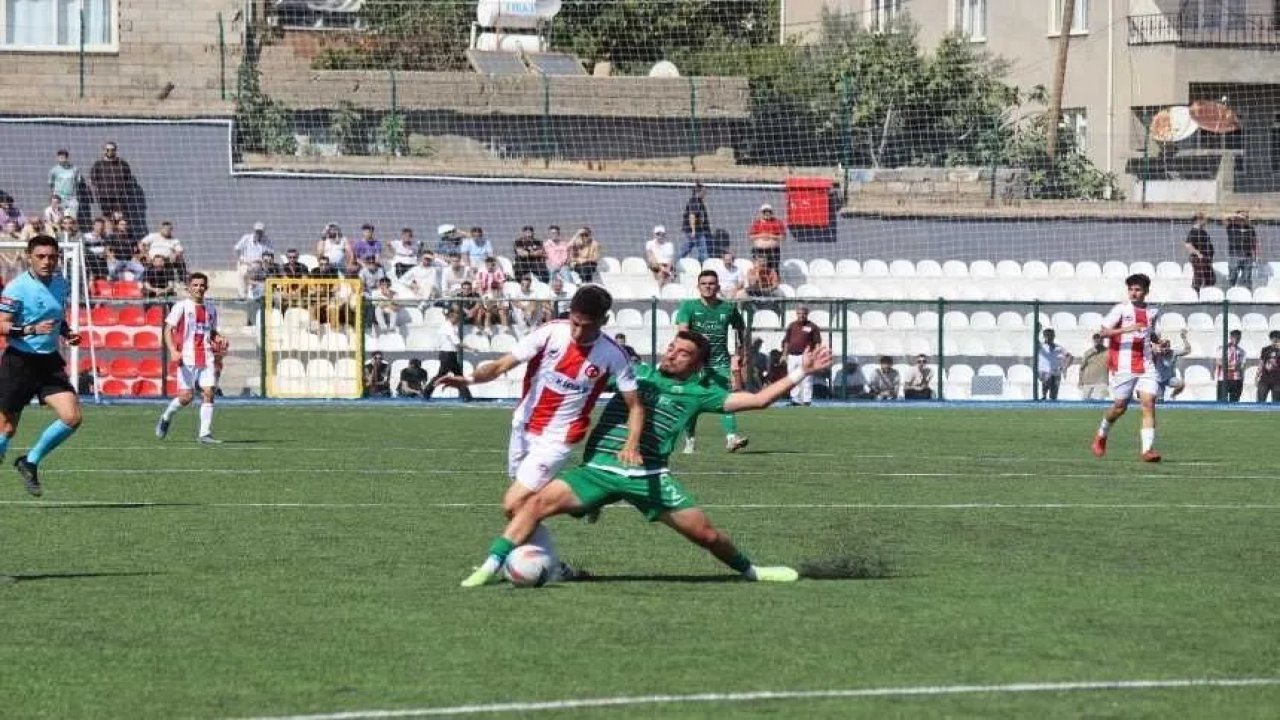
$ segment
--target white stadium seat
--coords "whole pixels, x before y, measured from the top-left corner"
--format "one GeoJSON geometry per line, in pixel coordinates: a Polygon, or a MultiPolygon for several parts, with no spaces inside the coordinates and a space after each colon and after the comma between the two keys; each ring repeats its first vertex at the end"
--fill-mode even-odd
{"type": "Polygon", "coordinates": [[[969,317],[963,312],[951,310],[945,313],[943,317],[943,324],[945,329],[968,329],[970,326],[969,317]]]}
{"type": "Polygon", "coordinates": [[[837,262],[834,268],[834,274],[838,277],[846,278],[849,277],[856,277],[862,274],[860,261],[851,259],[842,259],[837,262]]]}
{"type": "Polygon", "coordinates": [[[638,257],[627,257],[622,260],[620,268],[620,273],[630,275],[648,275],[650,272],[647,263],[644,258],[638,257]]]}
{"type": "Polygon", "coordinates": [[[1235,303],[1249,303],[1253,301],[1253,294],[1248,288],[1242,287],[1231,287],[1226,290],[1225,296],[1228,301],[1235,303]]]}
{"type": "Polygon", "coordinates": [[[1231,313],[1225,317],[1221,314],[1215,315],[1213,320],[1215,332],[1222,330],[1224,320],[1226,321],[1228,330],[1240,329],[1242,322],[1240,316],[1234,313],[1231,313]]]}
{"type": "Polygon", "coordinates": [[[884,312],[877,310],[870,310],[862,313],[861,326],[864,330],[876,330],[888,328],[888,322],[887,317],[884,312]]]}
{"type": "Polygon", "coordinates": [[[817,277],[826,278],[836,276],[836,269],[830,260],[823,258],[816,258],[808,263],[808,276],[812,278],[817,277]]]}
{"type": "Polygon", "coordinates": [[[642,316],[642,327],[653,327],[664,328],[672,325],[671,318],[665,309],[658,308],[656,309],[645,310],[642,316]]]}
{"type": "Polygon", "coordinates": [[[1018,262],[1011,260],[1000,260],[996,265],[996,274],[998,278],[1013,279],[1018,279],[1022,277],[1022,266],[1018,262]]]}
{"type": "Polygon", "coordinates": [[[1280,302],[1280,287],[1267,287],[1263,288],[1259,288],[1254,291],[1254,301],[1260,303],[1275,303],[1280,302]]]}
{"type": "Polygon", "coordinates": [[[1082,261],[1077,264],[1075,268],[1075,278],[1085,280],[1099,280],[1103,278],[1103,274],[1101,266],[1097,262],[1091,261],[1082,261]]]}
{"type": "Polygon", "coordinates": [[[1050,275],[1048,266],[1042,261],[1033,260],[1025,262],[1022,268],[1022,278],[1032,280],[1039,280],[1048,279],[1050,275]]]}
{"type": "Polygon", "coordinates": [[[1078,326],[1084,328],[1095,330],[1101,328],[1103,320],[1103,315],[1099,313],[1090,311],[1086,311],[1079,314],[1078,326]]]}
{"type": "Polygon", "coordinates": [[[1001,366],[993,364],[985,364],[979,367],[976,374],[982,376],[997,376],[1003,378],[1004,376],[1004,371],[1001,366]]]}
{"type": "Polygon", "coordinates": [[[487,335],[476,332],[465,335],[462,339],[462,345],[464,349],[476,352],[490,352],[490,341],[487,335]]]}
{"type": "Polygon", "coordinates": [[[915,264],[910,261],[903,259],[895,259],[890,262],[889,267],[889,274],[891,277],[906,278],[911,278],[916,276],[916,269],[915,264]]]}
{"type": "Polygon", "coordinates": [[[913,329],[915,326],[915,318],[911,313],[903,311],[893,311],[889,313],[887,320],[888,327],[892,329],[913,329]]]}
{"type": "Polygon", "coordinates": [[[970,264],[969,272],[970,276],[976,279],[991,279],[996,277],[996,268],[990,261],[984,260],[977,260],[970,264]]]}
{"type": "Polygon", "coordinates": [[[1003,311],[997,318],[996,324],[999,328],[1009,330],[1020,330],[1025,327],[1022,316],[1018,313],[1010,311],[1003,311]]]}
{"type": "Polygon", "coordinates": [[[874,278],[890,277],[889,266],[882,260],[872,259],[864,262],[862,266],[863,277],[874,278]]]}
{"type": "Polygon", "coordinates": [[[404,343],[407,350],[419,352],[433,351],[437,349],[437,329],[420,326],[407,328],[404,343]]]}
{"type": "Polygon", "coordinates": [[[1187,328],[1187,322],[1185,317],[1180,312],[1162,312],[1158,320],[1159,326],[1162,331],[1180,331],[1187,328]]]}
{"type": "Polygon", "coordinates": [[[783,261],[781,267],[781,281],[796,285],[802,285],[808,281],[808,269],[807,264],[803,259],[793,259],[783,261]]]}
{"type": "Polygon", "coordinates": [[[918,313],[915,317],[915,326],[920,328],[937,329],[939,317],[936,311],[929,310],[918,313]]]}
{"type": "Polygon", "coordinates": [[[1269,328],[1266,316],[1260,313],[1252,312],[1254,313],[1247,313],[1242,319],[1242,326],[1244,331],[1259,332],[1264,332],[1269,330],[1269,328]]]}
{"type": "Polygon", "coordinates": [[[943,271],[941,265],[935,260],[926,259],[918,262],[915,269],[915,275],[919,277],[925,277],[934,278],[943,276],[943,271]]]}
{"type": "Polygon", "coordinates": [[[1199,302],[1199,296],[1196,291],[1188,286],[1180,286],[1175,288],[1168,299],[1169,302],[1188,303],[1192,303],[1199,302]]]}
{"type": "Polygon", "coordinates": [[[823,330],[829,329],[831,325],[830,313],[826,310],[816,309],[809,312],[809,320],[823,330]]]}
{"type": "Polygon", "coordinates": [[[491,339],[490,344],[490,348],[492,352],[506,353],[512,350],[518,342],[514,336],[508,333],[501,332],[494,335],[491,339]]]}
{"type": "Polygon", "coordinates": [[[697,259],[690,257],[687,257],[677,260],[677,268],[678,272],[682,278],[691,276],[694,278],[702,271],[702,267],[697,259]]]}
{"type": "Polygon", "coordinates": [[[826,295],[820,287],[816,285],[805,283],[796,288],[796,296],[803,298],[818,298],[823,297],[826,295]]]}
{"type": "Polygon", "coordinates": [[[965,278],[969,277],[969,268],[964,262],[957,260],[946,260],[942,266],[942,271],[944,276],[950,278],[965,278]]]}
{"type": "Polygon", "coordinates": [[[670,283],[661,288],[660,295],[661,299],[680,300],[686,299],[692,296],[690,290],[683,285],[674,283],[670,283]]]}
{"type": "Polygon", "coordinates": [[[1179,280],[1183,278],[1183,268],[1179,263],[1168,261],[1162,261],[1156,267],[1156,273],[1155,277],[1159,279],[1175,280],[1179,280]]]}
{"type": "Polygon", "coordinates": [[[1187,329],[1193,331],[1200,332],[1213,331],[1214,327],[1214,321],[1207,313],[1201,312],[1192,312],[1187,319],[1187,329]]]}
{"type": "Polygon", "coordinates": [[[778,293],[783,297],[790,298],[796,297],[796,292],[793,286],[782,282],[777,289],[778,293]]]}
{"type": "Polygon", "coordinates": [[[863,335],[858,335],[853,338],[851,345],[851,352],[856,357],[867,359],[873,358],[878,354],[876,346],[870,338],[863,335]]]}
{"type": "Polygon", "coordinates": [[[615,257],[606,256],[601,258],[599,265],[599,269],[601,273],[609,274],[621,272],[621,262],[615,257]]]}
{"type": "Polygon", "coordinates": [[[996,318],[992,313],[985,311],[978,311],[971,314],[969,319],[970,327],[976,330],[994,330],[997,326],[996,318]]]}
{"type": "Polygon", "coordinates": [[[623,308],[617,311],[614,320],[614,324],[625,329],[638,328],[643,327],[643,318],[639,310],[632,308],[623,308]]]}
{"type": "Polygon", "coordinates": [[[959,355],[980,357],[988,354],[986,346],[980,337],[966,337],[961,340],[960,345],[959,355]]]}
{"type": "Polygon", "coordinates": [[[774,310],[768,309],[763,309],[755,312],[753,318],[752,324],[753,328],[782,328],[781,321],[778,315],[774,310]]]}
{"type": "Polygon", "coordinates": [[[400,352],[406,350],[405,339],[399,332],[392,332],[380,336],[378,346],[380,351],[387,352],[400,352]]]}
{"type": "Polygon", "coordinates": [[[1129,265],[1129,274],[1144,274],[1151,278],[1155,278],[1157,273],[1154,265],[1147,261],[1135,261],[1129,265]]]}
{"type": "Polygon", "coordinates": [[[1102,274],[1105,279],[1122,280],[1129,275],[1129,265],[1123,262],[1113,260],[1105,263],[1102,268],[1102,274]]]}
{"type": "Polygon", "coordinates": [[[1049,277],[1055,279],[1070,279],[1074,278],[1076,273],[1075,266],[1068,262],[1064,261],[1053,261],[1049,267],[1049,277]]]}
{"type": "Polygon", "coordinates": [[[1073,313],[1062,311],[1054,313],[1051,317],[1051,327],[1057,331],[1063,331],[1074,330],[1077,326],[1077,317],[1073,313]]]}
{"type": "Polygon", "coordinates": [[[1225,298],[1225,294],[1222,289],[1215,286],[1211,286],[1201,288],[1199,296],[1200,302],[1222,302],[1225,298]]]}

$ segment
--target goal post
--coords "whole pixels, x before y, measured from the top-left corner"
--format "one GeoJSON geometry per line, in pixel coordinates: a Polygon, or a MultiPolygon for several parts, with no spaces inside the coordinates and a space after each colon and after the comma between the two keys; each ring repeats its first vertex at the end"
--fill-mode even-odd
{"type": "Polygon", "coordinates": [[[359,398],[362,394],[362,370],[364,309],[360,281],[353,279],[272,278],[265,285],[260,326],[263,337],[263,387],[267,398],[359,398]]]}

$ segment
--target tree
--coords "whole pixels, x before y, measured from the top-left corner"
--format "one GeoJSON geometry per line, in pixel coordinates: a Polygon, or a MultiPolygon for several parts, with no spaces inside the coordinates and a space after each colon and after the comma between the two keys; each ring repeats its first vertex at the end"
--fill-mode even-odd
{"type": "Polygon", "coordinates": [[[236,148],[243,152],[263,152],[271,154],[293,154],[296,150],[296,141],[292,132],[290,120],[285,110],[261,91],[261,73],[251,54],[247,53],[238,70],[235,118],[236,148]]]}

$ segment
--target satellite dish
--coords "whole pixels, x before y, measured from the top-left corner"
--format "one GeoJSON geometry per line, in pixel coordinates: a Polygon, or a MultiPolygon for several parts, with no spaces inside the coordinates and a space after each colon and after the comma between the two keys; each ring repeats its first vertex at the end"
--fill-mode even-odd
{"type": "Polygon", "coordinates": [[[478,0],[476,17],[478,25],[484,27],[519,28],[535,28],[541,23],[552,19],[559,13],[563,0],[478,0]]]}
{"type": "Polygon", "coordinates": [[[658,78],[676,78],[680,77],[680,73],[676,65],[669,61],[664,60],[656,63],[651,69],[648,74],[649,77],[658,78]]]}
{"type": "Polygon", "coordinates": [[[1198,126],[1211,133],[1221,134],[1234,132],[1240,128],[1237,116],[1227,105],[1221,102],[1202,100],[1197,100],[1190,105],[1190,114],[1198,126]]]}
{"type": "Polygon", "coordinates": [[[1150,125],[1151,137],[1161,143],[1179,142],[1190,137],[1198,130],[1199,126],[1192,117],[1190,110],[1187,106],[1174,106],[1160,110],[1153,118],[1150,125]]]}

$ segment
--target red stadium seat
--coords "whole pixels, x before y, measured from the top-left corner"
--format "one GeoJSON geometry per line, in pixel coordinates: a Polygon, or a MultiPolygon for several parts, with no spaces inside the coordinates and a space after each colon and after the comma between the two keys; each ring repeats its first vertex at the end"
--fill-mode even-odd
{"type": "Polygon", "coordinates": [[[146,325],[146,314],[142,307],[134,305],[121,307],[117,322],[122,325],[130,327],[140,327],[146,325]]]}
{"type": "Polygon", "coordinates": [[[133,347],[138,350],[149,351],[159,350],[161,347],[161,341],[158,333],[148,330],[143,330],[135,334],[133,338],[133,347]]]}
{"type": "Polygon", "coordinates": [[[150,380],[140,379],[133,384],[131,390],[131,394],[135,396],[146,397],[154,397],[160,395],[160,388],[158,384],[150,380]]]}
{"type": "Polygon", "coordinates": [[[88,347],[100,348],[104,346],[104,338],[103,333],[93,329],[84,340],[88,347]]]}
{"type": "Polygon", "coordinates": [[[126,357],[117,357],[110,362],[109,370],[111,376],[118,379],[130,379],[138,377],[139,373],[138,364],[130,358],[126,357]]]}
{"type": "Polygon", "coordinates": [[[106,305],[98,305],[91,310],[90,315],[90,319],[93,326],[100,327],[104,327],[117,324],[118,320],[118,316],[114,308],[106,305]]]}
{"type": "Polygon", "coordinates": [[[130,349],[131,345],[129,334],[119,331],[111,331],[106,333],[104,340],[105,347],[109,349],[120,350],[130,349]]]}
{"type": "Polygon", "coordinates": [[[140,377],[145,378],[157,379],[163,377],[164,373],[164,369],[160,359],[149,357],[141,360],[138,365],[138,373],[140,377]]]}
{"type": "Polygon", "coordinates": [[[177,395],[179,391],[178,385],[175,377],[168,377],[165,382],[165,394],[170,396],[177,395]]]}
{"type": "Polygon", "coordinates": [[[163,325],[166,314],[166,310],[163,306],[153,305],[147,309],[145,317],[146,321],[146,325],[159,327],[163,325]]]}
{"type": "MultiPolygon", "coordinates": [[[[80,374],[87,374],[93,369],[92,358],[86,353],[81,356],[78,367],[80,374]]],[[[96,375],[101,376],[105,376],[109,375],[109,365],[99,358],[96,375]]]]}
{"type": "Polygon", "coordinates": [[[108,281],[104,279],[96,279],[91,282],[89,290],[89,295],[91,298],[108,299],[113,297],[113,293],[112,284],[108,281]]]}
{"type": "Polygon", "coordinates": [[[135,281],[116,281],[111,284],[113,298],[121,299],[138,299],[142,298],[141,284],[135,281]]]}
{"type": "Polygon", "coordinates": [[[123,381],[115,379],[108,379],[102,383],[101,390],[102,394],[110,396],[124,396],[129,394],[130,386],[123,381]]]}

